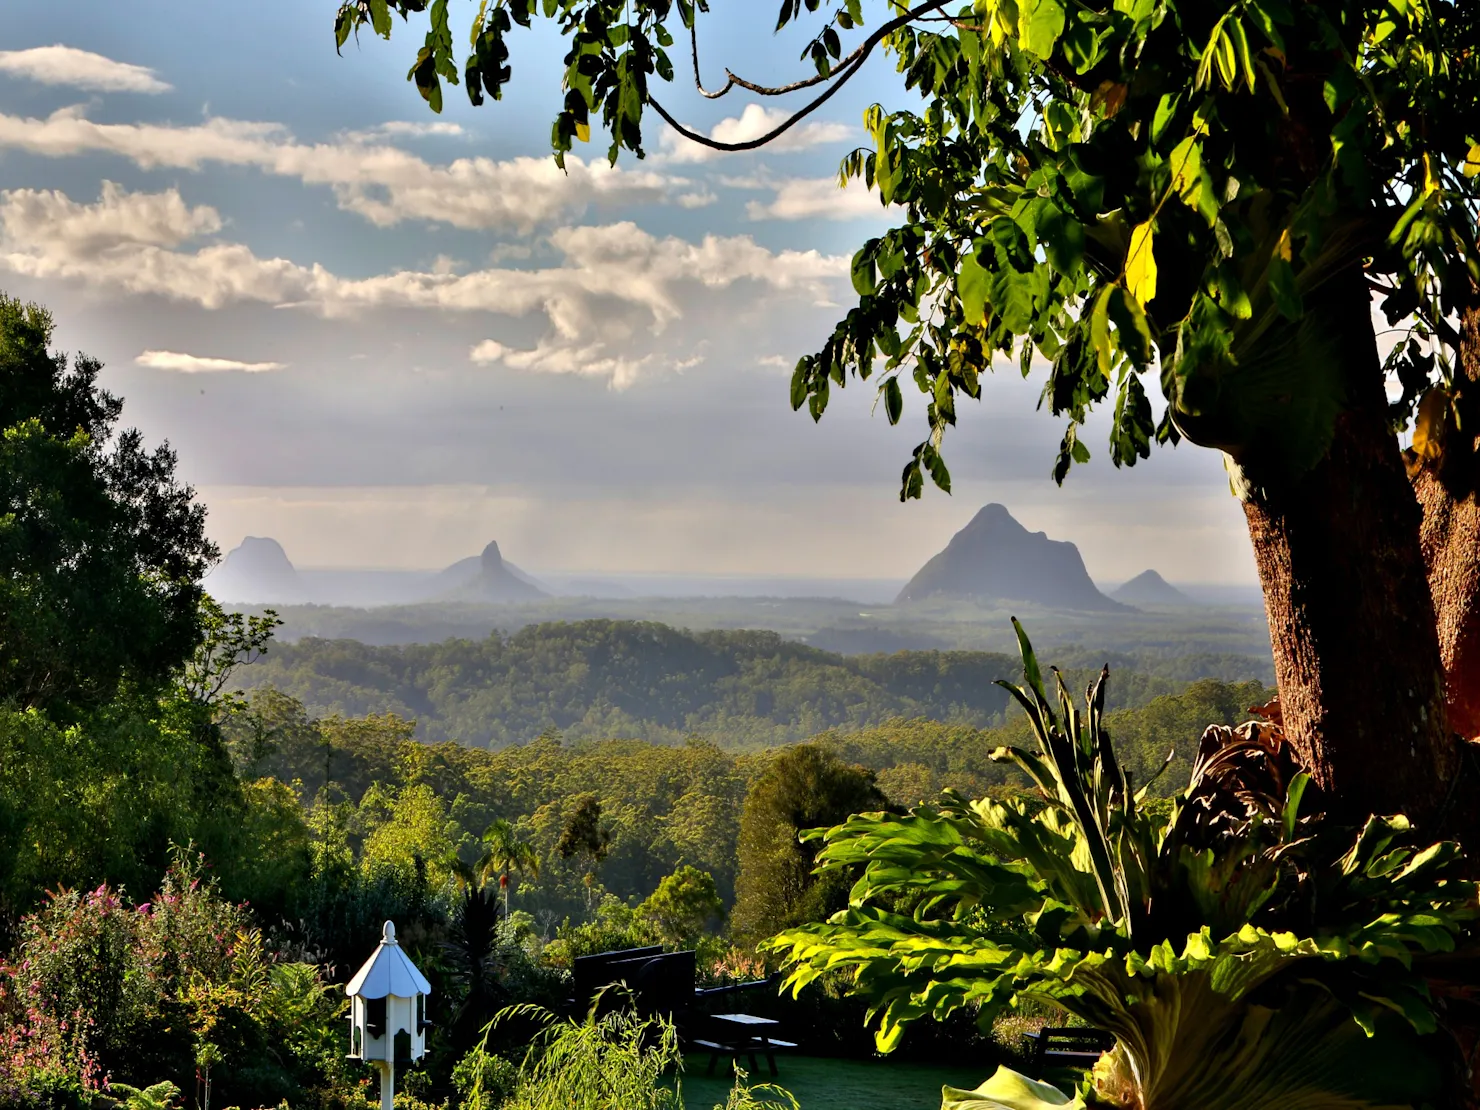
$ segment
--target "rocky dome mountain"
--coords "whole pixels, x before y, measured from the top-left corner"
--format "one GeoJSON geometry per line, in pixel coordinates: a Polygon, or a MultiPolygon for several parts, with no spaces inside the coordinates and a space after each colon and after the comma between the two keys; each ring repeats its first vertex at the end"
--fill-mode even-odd
{"type": "Polygon", "coordinates": [[[1054,609],[1116,611],[1125,607],[1102,594],[1089,577],[1077,547],[1071,542],[1050,540],[1044,532],[1029,533],[1002,504],[988,504],[952,538],[946,548],[929,560],[901,591],[895,603],[919,601],[929,598],[968,598],[987,601],[1026,602],[1054,609]]]}
{"type": "Polygon", "coordinates": [[[277,540],[267,537],[248,536],[226,556],[221,565],[208,575],[204,583],[209,593],[219,600],[267,603],[302,600],[306,591],[296,569],[277,540]]]}
{"type": "Polygon", "coordinates": [[[532,578],[502,558],[497,541],[488,544],[480,555],[461,560],[439,573],[433,582],[432,596],[450,600],[493,602],[527,601],[549,596],[532,578]]]}
{"type": "Polygon", "coordinates": [[[1196,603],[1184,593],[1169,583],[1154,569],[1148,569],[1114,591],[1111,596],[1116,600],[1132,606],[1191,606],[1196,603]]]}

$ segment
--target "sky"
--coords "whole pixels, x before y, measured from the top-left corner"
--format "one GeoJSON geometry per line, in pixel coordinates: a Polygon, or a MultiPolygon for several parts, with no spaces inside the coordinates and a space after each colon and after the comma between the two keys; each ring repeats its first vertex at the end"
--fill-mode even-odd
{"type": "MultiPolygon", "coordinates": [[[[335,56],[332,0],[265,0],[245,8],[171,0],[8,0],[0,51],[0,289],[53,310],[59,347],[103,359],[105,385],[126,399],[125,422],[177,449],[181,473],[209,508],[209,531],[225,551],[249,534],[276,537],[299,567],[434,568],[475,553],[491,538],[526,571],[905,578],[988,502],[1003,502],[1027,527],[1077,542],[1095,579],[1114,584],[1152,567],[1174,582],[1253,583],[1249,539],[1217,453],[1185,445],[1126,471],[1110,466],[1102,420],[1088,434],[1095,458],[1058,489],[1048,477],[1063,425],[1037,407],[1043,378],[1000,365],[945,442],[955,492],[901,505],[898,473],[923,432],[923,397],[908,397],[902,426],[889,428],[869,383],[836,392],[820,425],[789,408],[789,368],[822,342],[850,303],[847,258],[892,221],[872,194],[835,185],[839,158],[866,140],[859,121],[870,102],[902,97],[890,60],[880,57],[776,149],[719,156],[650,121],[647,158],[607,168],[601,137],[558,170],[549,156],[549,127],[559,104],[560,38],[546,28],[514,38],[514,83],[504,101],[474,109],[457,87],[436,117],[403,78],[422,33],[414,24],[387,43],[368,34],[335,56]]],[[[699,40],[708,81],[728,67],[757,82],[805,77],[797,39],[774,36],[748,0],[718,0],[699,40]]],[[[760,134],[788,103],[702,98],[680,81],[664,101],[687,124],[727,140],[760,134]]],[[[451,0],[460,45],[477,4],[451,0]]]]}

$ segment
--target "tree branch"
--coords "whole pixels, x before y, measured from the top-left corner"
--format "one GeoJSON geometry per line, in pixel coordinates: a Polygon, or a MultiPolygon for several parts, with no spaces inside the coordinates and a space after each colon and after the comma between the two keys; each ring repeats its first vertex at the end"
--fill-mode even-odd
{"type": "Polygon", "coordinates": [[[857,72],[875,47],[888,35],[926,14],[944,6],[950,0],[927,0],[922,4],[883,24],[830,72],[782,86],[768,87],[749,82],[726,69],[727,83],[715,92],[703,88],[698,58],[697,17],[690,27],[695,86],[705,98],[718,99],[737,86],[762,96],[778,96],[832,80],[832,84],[824,92],[768,133],[756,139],[737,143],[720,142],[683,126],[651,95],[647,101],[672,128],[686,138],[716,150],[732,152],[755,149],[775,139],[822,105],[857,72]]]}

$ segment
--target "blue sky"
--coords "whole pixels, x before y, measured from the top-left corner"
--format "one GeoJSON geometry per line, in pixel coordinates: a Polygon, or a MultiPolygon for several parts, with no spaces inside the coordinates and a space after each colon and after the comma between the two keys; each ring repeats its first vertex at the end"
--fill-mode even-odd
{"type": "MultiPolygon", "coordinates": [[[[986,501],[1002,501],[1027,525],[1079,543],[1093,575],[1111,583],[1153,566],[1175,581],[1253,581],[1245,528],[1216,454],[1184,446],[1132,471],[1114,471],[1102,450],[1060,490],[1047,477],[1062,426],[1035,407],[1041,383],[1004,366],[946,443],[957,493],[900,505],[898,472],[921,430],[919,405],[893,430],[873,412],[871,387],[846,389],[819,426],[788,408],[789,366],[820,342],[849,301],[846,257],[889,219],[871,196],[833,184],[838,158],[862,139],[859,117],[872,100],[900,96],[888,59],[879,58],[781,149],[715,157],[650,123],[648,159],[607,170],[600,141],[560,175],[547,154],[562,43],[544,30],[516,38],[515,85],[503,102],[474,110],[458,88],[435,118],[403,79],[418,31],[333,50],[329,0],[265,0],[243,12],[216,3],[11,0],[0,45],[0,289],[52,307],[62,346],[104,359],[107,384],[127,398],[126,419],[179,450],[182,469],[211,509],[211,533],[227,548],[247,534],[276,536],[300,566],[435,567],[475,552],[490,538],[527,570],[907,577],[986,501]]],[[[764,82],[804,75],[793,40],[773,38],[750,2],[719,0],[701,39],[707,80],[728,66],[764,82]]],[[[690,124],[728,136],[754,135],[777,106],[704,100],[681,83],[665,99],[690,124]]],[[[454,25],[465,27],[477,5],[453,0],[454,25]]]]}

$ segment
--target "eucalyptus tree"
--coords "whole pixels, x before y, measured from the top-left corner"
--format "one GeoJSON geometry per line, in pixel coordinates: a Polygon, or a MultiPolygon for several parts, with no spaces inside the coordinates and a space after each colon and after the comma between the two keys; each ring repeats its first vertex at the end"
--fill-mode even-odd
{"type": "MultiPolygon", "coordinates": [[[[556,23],[568,43],[552,146],[558,162],[599,125],[609,138],[607,157],[643,156],[651,111],[686,138],[724,151],[761,148],[817,109],[880,53],[893,57],[906,92],[864,112],[870,143],[844,157],[840,178],[859,180],[898,216],[897,227],[861,245],[851,267],[857,302],[792,376],[791,403],[820,420],[834,391],[855,380],[873,383],[891,423],[902,419],[909,385],[923,395],[924,434],[903,468],[901,498],[919,497],[928,481],[950,491],[943,441],[963,398],[980,398],[982,374],[998,364],[1043,376],[1043,404],[1066,421],[1053,479],[1091,458],[1082,430],[1092,409],[1110,409],[1109,459],[1124,467],[1183,440],[1223,452],[1233,493],[1242,501],[1266,599],[1284,722],[1316,780],[1359,814],[1401,807],[1422,820],[1438,820],[1461,762],[1447,719],[1445,662],[1451,692],[1480,682],[1457,648],[1477,591],[1443,590],[1437,615],[1420,537],[1421,516],[1396,435],[1413,424],[1415,472],[1473,445],[1480,364],[1475,203],[1480,194],[1480,14],[1463,0],[929,0],[782,0],[776,26],[806,25],[805,76],[785,86],[765,86],[728,70],[718,88],[705,87],[699,50],[709,0],[485,0],[476,10],[467,51],[457,47],[447,0],[348,0],[336,16],[339,46],[363,27],[390,38],[396,14],[427,27],[408,77],[434,111],[441,109],[444,85],[462,83],[475,105],[503,95],[520,32],[541,19],[556,23]],[[704,97],[796,95],[809,98],[767,134],[747,142],[721,143],[683,126],[666,89],[683,69],[704,97]],[[1382,357],[1373,299],[1401,340],[1382,357]],[[1156,418],[1147,382],[1166,402],[1156,418]]],[[[1461,481],[1430,490],[1435,510],[1465,516],[1429,536],[1435,578],[1480,584],[1473,495],[1461,481]]]]}

